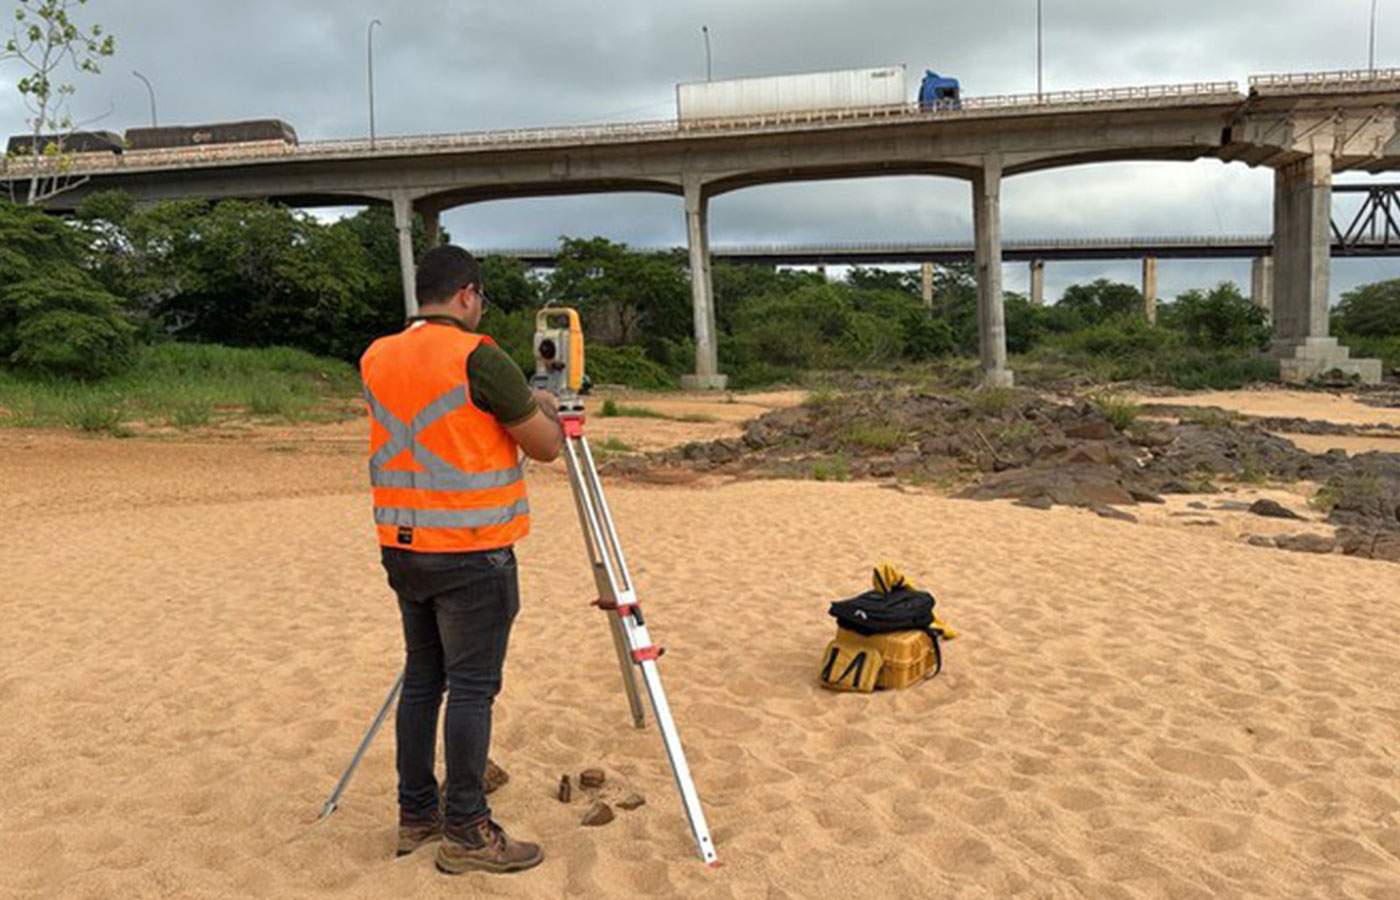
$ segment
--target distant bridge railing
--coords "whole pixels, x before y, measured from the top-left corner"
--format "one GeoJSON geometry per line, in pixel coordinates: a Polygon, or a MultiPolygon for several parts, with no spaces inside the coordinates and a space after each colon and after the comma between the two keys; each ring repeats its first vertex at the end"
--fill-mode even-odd
{"type": "Polygon", "coordinates": [[[1269,74],[1249,77],[1250,89],[1261,92],[1304,93],[1327,93],[1339,90],[1353,90],[1374,87],[1400,89],[1400,68],[1388,68],[1294,73],[1269,74]]]}

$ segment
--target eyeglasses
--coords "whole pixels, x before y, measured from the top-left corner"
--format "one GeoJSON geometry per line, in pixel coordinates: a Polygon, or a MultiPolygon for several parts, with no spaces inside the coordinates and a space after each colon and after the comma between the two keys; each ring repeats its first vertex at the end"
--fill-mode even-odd
{"type": "Polygon", "coordinates": [[[459,287],[459,292],[468,289],[472,289],[480,299],[483,312],[492,304],[484,291],[484,287],[469,282],[459,287]]]}

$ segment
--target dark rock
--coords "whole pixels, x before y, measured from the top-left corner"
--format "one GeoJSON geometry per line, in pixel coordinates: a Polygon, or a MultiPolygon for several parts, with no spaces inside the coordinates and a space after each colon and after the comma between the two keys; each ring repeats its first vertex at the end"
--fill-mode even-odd
{"type": "Polygon", "coordinates": [[[1240,501],[1223,500],[1217,502],[1214,509],[1218,511],[1245,512],[1249,511],[1251,504],[1240,501]]]}
{"type": "Polygon", "coordinates": [[[1200,510],[1205,510],[1209,508],[1205,503],[1198,501],[1193,501],[1188,504],[1188,508],[1200,510]]]}
{"type": "Polygon", "coordinates": [[[1064,429],[1064,433],[1067,437],[1085,440],[1103,441],[1112,440],[1117,437],[1117,432],[1109,421],[1102,418],[1092,418],[1064,429]]]}
{"type": "Polygon", "coordinates": [[[640,807],[646,803],[645,799],[641,794],[633,793],[618,803],[618,807],[626,811],[631,811],[640,807]]]}
{"type": "Polygon", "coordinates": [[[1284,535],[1274,538],[1277,548],[1297,552],[1303,552],[1321,554],[1330,554],[1337,548],[1337,541],[1333,538],[1320,535],[1308,534],[1300,534],[1296,535],[1284,535]]]}
{"type": "Polygon", "coordinates": [[[1094,442],[1076,446],[1057,457],[1052,458],[1049,463],[1053,465],[1097,465],[1105,466],[1113,464],[1113,456],[1108,445],[1101,442],[1094,442]]]}
{"type": "Polygon", "coordinates": [[[1392,562],[1400,563],[1400,534],[1379,535],[1375,540],[1372,550],[1372,558],[1392,562]]]}
{"type": "Polygon", "coordinates": [[[1170,434],[1158,431],[1136,432],[1131,438],[1133,443],[1139,446],[1147,448],[1160,448],[1170,446],[1176,439],[1170,434]]]}
{"type": "Polygon", "coordinates": [[[1190,494],[1194,492],[1190,487],[1179,481],[1172,480],[1164,482],[1160,487],[1159,491],[1164,494],[1190,494]]]}
{"type": "Polygon", "coordinates": [[[509,774],[492,760],[488,759],[483,778],[483,784],[484,792],[488,794],[493,792],[506,785],[510,779],[509,774]]]}
{"type": "Polygon", "coordinates": [[[614,820],[615,814],[609,805],[601,801],[594,801],[582,818],[582,826],[595,827],[607,824],[614,820]]]}
{"type": "Polygon", "coordinates": [[[557,795],[559,802],[567,804],[571,802],[572,796],[572,787],[569,774],[564,774],[561,778],[558,788],[557,795]]]}
{"type": "Polygon", "coordinates": [[[1183,525],[1189,527],[1215,527],[1219,526],[1219,522],[1209,519],[1195,519],[1184,522],[1183,525]]]}
{"type": "Polygon", "coordinates": [[[591,768],[580,773],[579,780],[580,786],[587,789],[596,789],[602,787],[607,779],[603,769],[591,768]]]}
{"type": "Polygon", "coordinates": [[[1050,497],[1043,495],[1018,499],[1014,503],[1014,505],[1040,510],[1046,510],[1051,509],[1054,505],[1053,501],[1050,497]]]}
{"type": "Polygon", "coordinates": [[[889,457],[881,457],[870,460],[870,467],[869,472],[872,477],[892,477],[895,473],[895,467],[894,460],[889,457]]]}
{"type": "Polygon", "coordinates": [[[1261,535],[1250,535],[1246,537],[1246,542],[1253,546],[1267,548],[1275,548],[1276,544],[1273,538],[1261,535]]]}
{"type": "Polygon", "coordinates": [[[1159,495],[1150,491],[1138,488],[1129,487],[1129,494],[1137,503],[1160,504],[1164,504],[1165,500],[1159,495]]]}
{"type": "Polygon", "coordinates": [[[1269,499],[1260,499],[1249,506],[1248,511],[1252,514],[1264,517],[1282,519],[1303,520],[1303,517],[1274,501],[1269,499]]]}
{"type": "Polygon", "coordinates": [[[895,466],[899,468],[908,468],[916,465],[920,462],[921,454],[918,450],[905,449],[894,454],[893,461],[895,466]]]}
{"type": "Polygon", "coordinates": [[[1135,523],[1139,521],[1136,516],[1108,505],[1096,504],[1091,507],[1094,513],[1102,518],[1124,521],[1135,523]]]}

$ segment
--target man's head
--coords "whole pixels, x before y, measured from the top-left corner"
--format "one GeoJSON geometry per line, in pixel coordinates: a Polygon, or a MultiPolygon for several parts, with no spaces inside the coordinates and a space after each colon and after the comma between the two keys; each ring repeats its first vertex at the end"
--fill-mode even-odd
{"type": "Polygon", "coordinates": [[[444,245],[429,250],[421,257],[416,270],[416,293],[421,312],[425,314],[447,315],[460,320],[469,328],[475,329],[479,323],[485,303],[480,263],[466,249],[453,245],[444,245]]]}

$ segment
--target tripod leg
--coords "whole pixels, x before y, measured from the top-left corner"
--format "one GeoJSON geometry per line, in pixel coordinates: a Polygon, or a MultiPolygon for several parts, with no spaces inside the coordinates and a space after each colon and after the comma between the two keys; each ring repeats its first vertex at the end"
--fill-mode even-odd
{"type": "MultiPolygon", "coordinates": [[[[565,453],[570,482],[592,567],[599,600],[615,605],[618,601],[614,578],[605,555],[606,538],[599,520],[598,505],[590,489],[590,480],[584,476],[583,465],[585,460],[591,464],[591,460],[582,455],[575,445],[582,442],[582,438],[568,438],[565,442],[565,453]]],[[[615,616],[610,616],[612,637],[617,655],[624,689],[635,727],[645,727],[645,714],[633,664],[630,658],[623,629],[615,616]]]]}
{"type": "Polygon", "coordinates": [[[318,820],[326,819],[337,807],[340,798],[375,736],[382,726],[390,709],[398,697],[402,689],[405,673],[401,671],[367,732],[360,743],[347,769],[341,777],[321,810],[318,820]]]}

